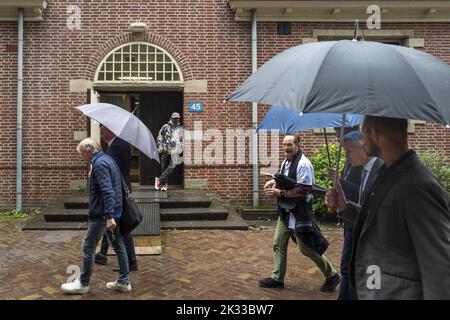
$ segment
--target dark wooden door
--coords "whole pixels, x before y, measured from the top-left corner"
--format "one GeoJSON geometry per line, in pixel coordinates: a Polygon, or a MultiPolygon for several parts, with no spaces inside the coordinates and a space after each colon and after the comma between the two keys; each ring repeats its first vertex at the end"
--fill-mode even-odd
{"type": "MultiPolygon", "coordinates": [[[[149,92],[141,93],[139,99],[139,116],[141,120],[150,130],[156,140],[160,129],[164,124],[168,122],[172,113],[177,111],[181,116],[181,123],[183,124],[183,93],[174,91],[172,92],[149,92]]],[[[160,175],[160,166],[156,161],[147,159],[147,157],[140,155],[140,185],[150,185],[154,184],[154,178],[160,175]]],[[[176,168],[169,178],[168,185],[183,185],[183,180],[184,166],[183,164],[176,167],[176,168]]]]}

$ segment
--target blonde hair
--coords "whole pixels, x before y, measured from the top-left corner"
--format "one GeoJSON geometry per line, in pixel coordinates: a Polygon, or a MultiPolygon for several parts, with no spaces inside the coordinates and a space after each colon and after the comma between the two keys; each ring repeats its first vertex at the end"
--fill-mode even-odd
{"type": "Polygon", "coordinates": [[[102,150],[102,148],[100,144],[95,140],[92,138],[85,138],[85,139],[81,141],[77,147],[77,151],[81,154],[85,152],[89,152],[90,151],[94,153],[94,154],[102,150]]]}

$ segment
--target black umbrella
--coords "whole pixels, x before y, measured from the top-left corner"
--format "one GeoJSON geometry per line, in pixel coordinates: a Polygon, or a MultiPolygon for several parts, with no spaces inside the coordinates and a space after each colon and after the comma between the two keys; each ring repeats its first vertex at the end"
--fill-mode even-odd
{"type": "MultiPolygon", "coordinates": [[[[256,102],[288,108],[304,113],[328,112],[344,114],[348,113],[386,117],[422,120],[441,123],[449,127],[450,119],[450,66],[434,56],[415,49],[373,42],[356,41],[358,23],[357,21],[353,40],[329,41],[301,45],[285,50],[264,64],[230,95],[226,100],[237,101],[256,102]]],[[[341,143],[338,154],[338,162],[340,157],[341,143]]],[[[337,171],[333,184],[336,184],[337,171]]]]}
{"type": "Polygon", "coordinates": [[[262,66],[228,97],[228,101],[241,101],[254,102],[291,108],[298,112],[309,113],[313,112],[346,113],[421,120],[446,124],[450,124],[450,67],[442,61],[431,55],[415,49],[375,42],[343,40],[305,44],[288,49],[271,59],[262,66]]]}

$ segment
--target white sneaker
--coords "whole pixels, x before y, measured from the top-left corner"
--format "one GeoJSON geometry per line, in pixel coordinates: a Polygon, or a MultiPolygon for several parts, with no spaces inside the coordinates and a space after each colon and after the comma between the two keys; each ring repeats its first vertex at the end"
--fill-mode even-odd
{"type": "Polygon", "coordinates": [[[89,290],[89,286],[84,286],[81,284],[79,279],[76,279],[75,281],[67,283],[65,283],[61,285],[61,289],[64,293],[71,294],[87,294],[89,290]]]}
{"type": "Polygon", "coordinates": [[[154,184],[155,190],[160,190],[160,182],[159,178],[155,177],[155,186],[154,184]]]}
{"type": "Polygon", "coordinates": [[[161,187],[161,191],[167,191],[168,190],[168,186],[169,185],[165,184],[161,187]]]}
{"type": "Polygon", "coordinates": [[[131,290],[131,285],[130,283],[126,284],[120,284],[117,280],[113,282],[108,282],[106,285],[107,288],[111,290],[114,290],[122,292],[130,292],[131,290]]]}

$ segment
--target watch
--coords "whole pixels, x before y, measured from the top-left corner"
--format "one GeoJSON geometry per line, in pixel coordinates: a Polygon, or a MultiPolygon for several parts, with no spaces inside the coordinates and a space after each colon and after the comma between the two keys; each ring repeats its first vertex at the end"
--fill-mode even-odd
{"type": "Polygon", "coordinates": [[[280,197],[284,197],[285,196],[285,192],[286,191],[282,190],[280,192],[280,197]]]}

